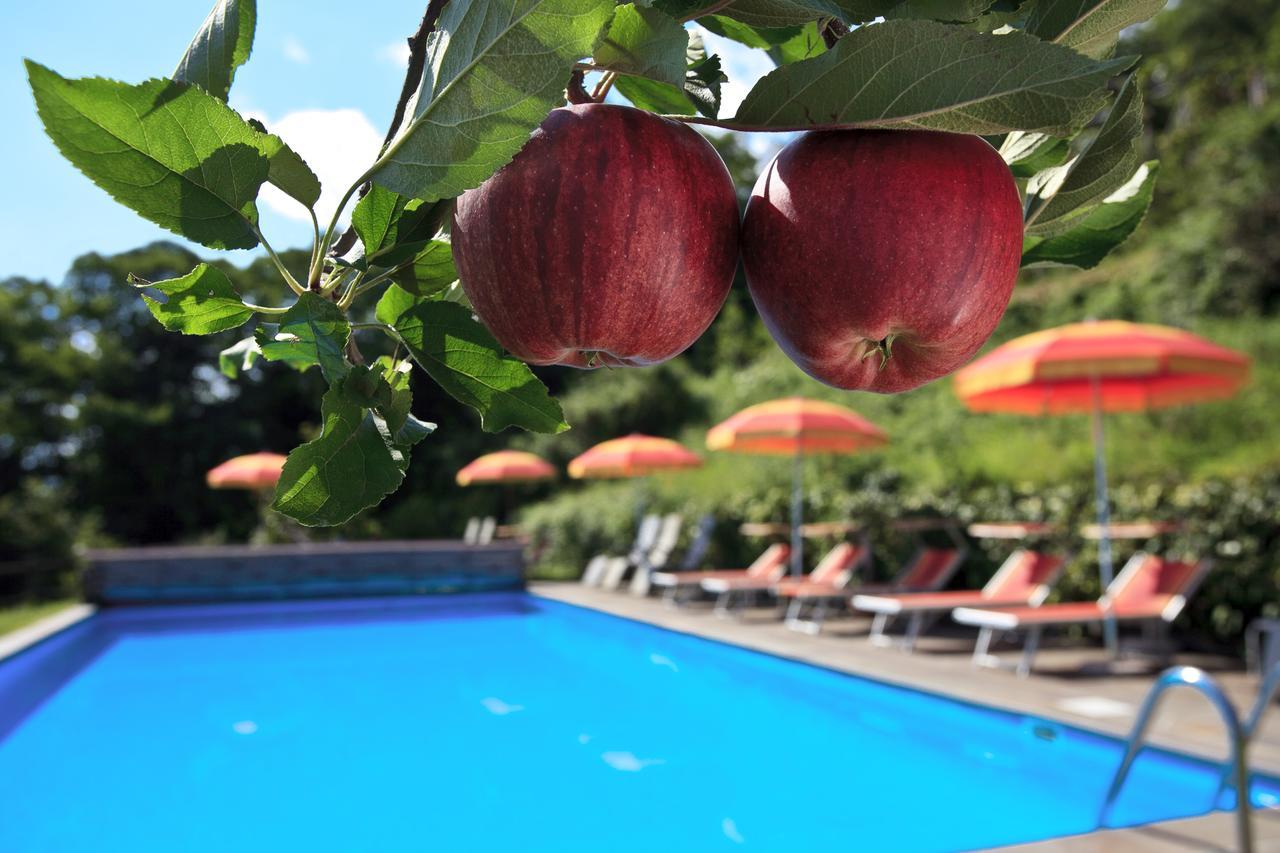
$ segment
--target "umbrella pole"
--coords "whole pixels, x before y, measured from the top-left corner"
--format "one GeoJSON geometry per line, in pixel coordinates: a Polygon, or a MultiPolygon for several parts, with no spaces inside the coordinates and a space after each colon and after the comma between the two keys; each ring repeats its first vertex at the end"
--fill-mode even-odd
{"type": "MultiPolygon", "coordinates": [[[[1110,514],[1105,453],[1105,436],[1100,379],[1095,375],[1092,379],[1093,406],[1092,413],[1092,432],[1094,448],[1095,502],[1097,522],[1099,526],[1098,553],[1100,574],[1104,593],[1112,582],[1114,570],[1110,529],[1110,514]]],[[[1115,658],[1118,654],[1118,635],[1116,621],[1108,615],[1103,622],[1105,645],[1109,654],[1115,658]]]]}
{"type": "Polygon", "coordinates": [[[801,531],[803,508],[802,504],[803,496],[803,452],[797,448],[793,461],[793,485],[791,499],[791,574],[798,577],[803,571],[803,539],[801,531]]]}

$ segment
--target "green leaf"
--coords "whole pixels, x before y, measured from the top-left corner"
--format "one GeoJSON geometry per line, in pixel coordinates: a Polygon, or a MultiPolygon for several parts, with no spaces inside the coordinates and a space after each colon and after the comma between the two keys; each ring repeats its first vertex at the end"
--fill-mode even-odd
{"type": "Polygon", "coordinates": [[[638,108],[661,114],[674,115],[694,115],[696,110],[692,102],[679,87],[638,77],[620,76],[615,79],[614,88],[638,108]]]}
{"type": "Polygon", "coordinates": [[[273,508],[307,526],[335,525],[345,522],[362,510],[377,504],[403,482],[407,459],[405,451],[396,445],[384,419],[363,405],[361,393],[352,387],[353,380],[368,374],[364,367],[333,386],[322,399],[322,430],[320,436],[290,452],[281,473],[273,508]]]}
{"type": "Polygon", "coordinates": [[[1022,28],[1021,24],[1028,14],[1028,9],[1035,5],[1035,0],[997,0],[991,6],[988,12],[967,25],[981,32],[992,32],[1006,26],[1022,28]]]}
{"type": "Polygon", "coordinates": [[[235,344],[219,352],[219,368],[221,373],[231,379],[236,379],[240,372],[250,370],[262,353],[255,338],[251,336],[242,339],[235,344]]]}
{"type": "Polygon", "coordinates": [[[372,169],[372,180],[401,195],[431,200],[454,197],[479,184],[512,159],[553,107],[563,104],[563,90],[576,61],[591,54],[599,34],[613,12],[613,0],[476,0],[446,4],[428,44],[425,72],[407,124],[372,169]]]}
{"type": "Polygon", "coordinates": [[[844,18],[845,12],[835,0],[738,0],[719,11],[720,15],[732,18],[748,25],[761,28],[777,28],[798,25],[824,17],[844,18]]]}
{"type": "Polygon", "coordinates": [[[400,240],[401,222],[406,213],[412,213],[422,206],[424,202],[399,195],[374,183],[353,209],[351,223],[363,245],[366,257],[372,256],[397,244],[400,240]]]}
{"type": "Polygon", "coordinates": [[[1025,222],[1028,230],[1043,236],[1070,227],[1069,218],[1108,195],[1127,182],[1139,163],[1141,136],[1143,125],[1143,99],[1135,77],[1131,75],[1123,86],[1098,132],[1076,157],[1061,165],[1041,171],[1028,183],[1025,222]]]}
{"type": "Polygon", "coordinates": [[[714,119],[718,115],[721,93],[721,84],[728,79],[721,70],[719,57],[707,55],[701,34],[690,32],[685,56],[688,63],[682,88],[638,77],[619,76],[614,86],[638,108],[666,114],[693,115],[696,111],[714,119]]]}
{"type": "Polygon", "coordinates": [[[621,73],[634,75],[682,86],[686,65],[685,55],[690,36],[681,24],[669,16],[657,10],[640,8],[631,2],[618,7],[604,36],[595,48],[593,60],[596,65],[621,73]]]}
{"type": "Polygon", "coordinates": [[[746,97],[731,125],[743,129],[799,130],[814,127],[910,127],[983,134],[1029,129],[1069,137],[1106,103],[1105,81],[1131,64],[1131,60],[1093,61],[1071,50],[1015,32],[997,36],[930,21],[889,21],[860,28],[840,39],[834,48],[816,58],[780,67],[761,79],[746,97]]]}
{"type": "Polygon", "coordinates": [[[717,13],[755,27],[774,28],[799,25],[825,17],[835,17],[849,24],[872,21],[886,14],[903,0],[737,0],[717,13]]]}
{"type": "Polygon", "coordinates": [[[721,84],[729,79],[722,71],[720,59],[718,55],[711,55],[700,61],[689,66],[684,87],[685,94],[694,105],[698,112],[707,117],[714,118],[718,116],[721,99],[721,84]]]}
{"type": "Polygon", "coordinates": [[[799,28],[799,32],[794,36],[786,41],[768,50],[769,55],[776,65],[783,65],[798,62],[818,56],[826,52],[827,48],[816,23],[811,22],[799,28]]]}
{"type": "Polygon", "coordinates": [[[302,158],[285,143],[282,138],[269,132],[261,122],[255,119],[248,119],[249,124],[261,133],[260,148],[269,161],[268,181],[282,191],[309,208],[313,208],[321,196],[321,185],[318,178],[302,158]]]}
{"type": "Polygon", "coordinates": [[[799,26],[768,28],[753,27],[731,18],[720,15],[712,15],[698,19],[698,24],[714,34],[733,40],[752,48],[765,49],[783,44],[800,34],[803,29],[799,26]]]}
{"type": "Polygon", "coordinates": [[[216,268],[202,262],[190,273],[182,277],[153,283],[130,275],[129,282],[140,289],[154,289],[165,296],[166,300],[162,302],[142,293],[142,298],[153,315],[167,330],[196,335],[212,334],[241,326],[252,318],[254,313],[242,300],[225,274],[216,268]]]}
{"type": "Polygon", "coordinates": [[[1130,236],[1143,221],[1152,199],[1158,166],[1157,161],[1151,161],[1139,167],[1130,181],[1074,223],[1069,231],[1047,238],[1027,236],[1021,261],[1023,267],[1065,265],[1088,269],[1092,268],[1130,236]]]}
{"type": "Polygon", "coordinates": [[[396,285],[389,287],[377,305],[376,319],[393,327],[402,339],[413,358],[449,395],[479,411],[484,431],[497,432],[509,426],[519,426],[535,432],[556,433],[569,429],[559,404],[524,363],[504,353],[488,331],[475,319],[467,308],[451,302],[419,299],[396,285]]]}
{"type": "Polygon", "coordinates": [[[906,0],[884,14],[885,19],[927,19],[948,22],[970,22],[979,18],[994,4],[995,0],[906,0]]]}
{"type": "Polygon", "coordinates": [[[435,430],[436,425],[421,420],[411,413],[412,395],[410,388],[411,360],[394,361],[388,356],[380,356],[375,363],[382,371],[392,393],[391,402],[380,409],[394,443],[398,446],[407,450],[435,430]]]}
{"type": "Polygon", "coordinates": [[[440,292],[459,278],[453,260],[451,246],[448,242],[437,240],[428,242],[424,248],[414,258],[413,264],[402,269],[393,274],[393,280],[405,290],[419,297],[428,297],[440,292]]]}
{"type": "Polygon", "coordinates": [[[172,76],[174,80],[197,85],[220,100],[226,101],[237,68],[248,60],[254,39],[256,11],[256,0],[218,0],[185,52],[172,76]]]}
{"type": "Polygon", "coordinates": [[[228,106],[197,87],[165,80],[152,80],[135,86],[100,78],[69,80],[28,59],[26,64],[39,115],[49,136],[68,160],[120,203],[170,231],[214,249],[251,248],[257,245],[255,197],[268,175],[269,164],[260,147],[260,135],[228,106]]]}
{"type": "Polygon", "coordinates": [[[1040,38],[1068,46],[1085,55],[1096,57],[1107,57],[1113,52],[1120,33],[1123,29],[1151,18],[1166,5],[1167,0],[1036,0],[1026,24],[1026,31],[1040,38]]]}
{"type": "Polygon", "coordinates": [[[1014,132],[1006,137],[1000,147],[999,152],[1016,178],[1029,178],[1044,170],[1064,163],[1070,154],[1070,146],[1067,140],[1040,133],[1014,132]]]}
{"type": "Polygon", "coordinates": [[[269,361],[283,361],[301,371],[318,364],[326,380],[332,384],[346,375],[349,370],[344,354],[350,331],[346,316],[334,303],[315,293],[305,291],[288,311],[280,317],[279,324],[263,324],[257,329],[256,338],[263,357],[269,361]]]}

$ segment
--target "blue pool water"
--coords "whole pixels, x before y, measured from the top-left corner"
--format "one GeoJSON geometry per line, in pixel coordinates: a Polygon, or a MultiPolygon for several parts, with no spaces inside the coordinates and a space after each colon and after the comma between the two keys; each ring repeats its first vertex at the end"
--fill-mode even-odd
{"type": "MultiPolygon", "coordinates": [[[[0,851],[280,851],[284,850],[625,851],[804,850],[827,844],[862,850],[966,850],[1089,830],[1121,751],[1118,742],[1073,728],[831,672],[520,594],[448,598],[140,609],[102,614],[0,665],[0,851]]],[[[1151,750],[1141,758],[1114,818],[1118,825],[1206,812],[1217,783],[1213,766],[1151,750]]],[[[1273,803],[1280,790],[1275,780],[1256,780],[1254,798],[1273,803]]]]}

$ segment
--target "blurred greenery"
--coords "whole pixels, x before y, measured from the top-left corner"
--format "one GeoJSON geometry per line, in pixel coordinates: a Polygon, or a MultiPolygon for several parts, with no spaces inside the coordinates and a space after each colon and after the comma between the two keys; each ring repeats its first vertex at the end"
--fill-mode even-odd
{"type": "Polygon", "coordinates": [[[22,604],[0,610],[0,636],[28,625],[46,617],[53,615],[73,605],[75,601],[68,599],[63,599],[30,604],[22,604]]]}
{"type": "MultiPolygon", "coordinates": [[[[1219,563],[1185,618],[1187,630],[1205,641],[1236,642],[1243,623],[1261,613],[1278,613],[1280,446],[1276,430],[1280,381],[1280,84],[1280,5],[1202,0],[1176,4],[1128,36],[1121,52],[1142,52],[1147,128],[1144,158],[1162,161],[1156,199],[1145,224],[1123,249],[1091,271],[1027,270],[992,345],[1026,332],[1096,316],[1182,326],[1253,356],[1254,378],[1237,398],[1216,404],[1107,418],[1116,516],[1186,519],[1188,531],[1152,547],[1212,553],[1219,563]]],[[[536,451],[560,466],[596,441],[635,431],[671,436],[701,449],[706,428],[746,405],[794,393],[841,402],[886,428],[893,442],[880,453],[808,460],[806,497],[810,519],[853,518],[867,526],[877,547],[878,571],[887,576],[912,544],[886,524],[899,515],[939,513],[962,519],[1047,519],[1073,530],[1093,513],[1090,430],[1083,417],[1036,419],[966,413],[946,380],[900,396],[852,395],[807,380],[769,340],[740,278],[709,332],[681,358],[649,370],[539,370],[575,427],[564,435],[483,434],[474,415],[419,375],[414,378],[415,413],[440,427],[416,448],[405,485],[381,507],[315,536],[421,538],[458,536],[470,515],[518,515],[535,540],[539,575],[573,577],[593,552],[623,548],[631,536],[637,504],[718,519],[710,561],[739,566],[762,546],[736,533],[742,520],[785,520],[790,480],[789,460],[710,454],[699,471],[635,482],[457,488],[455,471],[480,453],[511,446],[536,451]]],[[[243,334],[194,337],[165,333],[124,281],[128,271],[153,281],[188,272],[198,259],[162,242],[114,257],[80,257],[61,284],[9,279],[0,290],[0,560],[67,558],[76,544],[233,541],[287,535],[287,527],[263,524],[253,495],[205,488],[204,472],[230,456],[261,450],[286,451],[315,432],[321,377],[261,362],[234,382],[217,373],[217,353],[243,334]]],[[[1071,535],[1058,545],[1081,553],[1057,594],[1070,599],[1098,594],[1091,551],[1071,535]]],[[[268,264],[259,260],[242,269],[218,263],[252,301],[279,302],[268,264]]],[[[744,202],[760,165],[739,137],[716,139],[744,202]]],[[[981,583],[1008,546],[985,543],[956,583],[981,583]]],[[[378,356],[381,341],[370,337],[365,355],[378,356]]],[[[292,267],[306,264],[302,253],[285,253],[292,267]]]]}

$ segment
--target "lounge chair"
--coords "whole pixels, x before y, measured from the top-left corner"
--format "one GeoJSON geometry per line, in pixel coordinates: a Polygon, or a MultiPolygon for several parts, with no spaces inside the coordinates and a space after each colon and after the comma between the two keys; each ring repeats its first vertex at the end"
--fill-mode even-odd
{"type": "Polygon", "coordinates": [[[492,542],[497,526],[495,518],[491,517],[480,518],[472,516],[467,522],[463,539],[465,545],[486,545],[492,542]]]}
{"type": "Polygon", "coordinates": [[[703,590],[718,597],[714,612],[723,617],[742,610],[748,600],[764,592],[777,593],[780,584],[789,589],[798,584],[816,584],[847,583],[853,572],[864,561],[869,558],[869,549],[862,545],[856,546],[846,542],[838,545],[830,551],[808,575],[791,579],[785,578],[770,580],[762,577],[714,578],[705,579],[700,583],[703,590]]]}
{"type": "Polygon", "coordinates": [[[1118,622],[1136,622],[1165,627],[1177,617],[1211,565],[1210,560],[1176,561],[1140,552],[1133,556],[1096,602],[1072,602],[1033,607],[990,609],[979,607],[959,607],[952,614],[956,622],[981,628],[973,658],[975,665],[1000,666],[1000,661],[988,652],[995,632],[1026,631],[1023,653],[1016,670],[1020,678],[1030,673],[1043,628],[1056,626],[1099,624],[1110,618],[1118,622]]]}
{"type": "Polygon", "coordinates": [[[747,569],[725,569],[671,572],[655,572],[651,578],[653,585],[664,590],[663,599],[671,605],[679,606],[685,603],[702,588],[703,580],[718,580],[729,581],[745,579],[761,581],[766,589],[784,576],[791,550],[787,544],[778,543],[770,546],[747,569]]]}
{"type": "Polygon", "coordinates": [[[638,538],[628,555],[611,560],[605,571],[601,584],[603,588],[618,591],[631,573],[649,564],[659,549],[670,549],[678,539],[683,520],[677,513],[664,516],[656,516],[656,522],[644,539],[638,538]]]}
{"type": "Polygon", "coordinates": [[[1035,606],[1044,601],[1057,577],[1067,562],[1067,558],[1019,548],[1012,553],[982,589],[892,594],[857,593],[853,596],[852,603],[855,609],[875,614],[869,638],[876,645],[898,645],[907,652],[912,651],[926,620],[959,607],[971,606],[1000,607],[1035,606]],[[910,617],[904,637],[900,640],[889,637],[885,631],[892,620],[902,614],[910,617]]]}
{"type": "Polygon", "coordinates": [[[826,614],[834,603],[837,607],[848,598],[848,586],[857,572],[870,566],[872,554],[870,546],[864,542],[856,544],[845,542],[832,549],[808,576],[779,580],[772,590],[781,603],[786,602],[785,624],[790,629],[812,634],[819,633],[826,614]],[[809,608],[809,615],[805,615],[805,607],[809,608]]]}
{"type": "MultiPolygon", "coordinates": [[[[598,554],[588,562],[581,579],[581,583],[586,586],[601,586],[607,575],[616,572],[618,561],[621,561],[621,570],[625,571],[628,557],[620,557],[607,554],[598,554]]],[[[657,535],[660,522],[660,516],[652,514],[643,517],[638,526],[636,535],[630,554],[651,548],[657,535]]]]}
{"type": "Polygon", "coordinates": [[[637,596],[646,596],[650,590],[652,574],[663,569],[669,564],[684,529],[684,518],[679,514],[673,513],[664,517],[653,547],[639,557],[633,568],[629,589],[630,593],[637,596]]]}
{"type": "MultiPolygon", "coordinates": [[[[865,584],[857,587],[857,593],[867,595],[890,593],[918,593],[938,590],[947,583],[967,556],[967,549],[963,546],[951,547],[921,547],[891,582],[883,584],[865,584]]],[[[788,581],[778,585],[776,592],[782,597],[790,598],[787,621],[789,627],[809,633],[818,633],[828,611],[833,608],[843,608],[849,601],[849,594],[845,584],[792,583],[788,581]],[[802,618],[804,606],[811,608],[808,619],[802,618]]],[[[865,550],[869,561],[870,548],[865,550]]]]}

